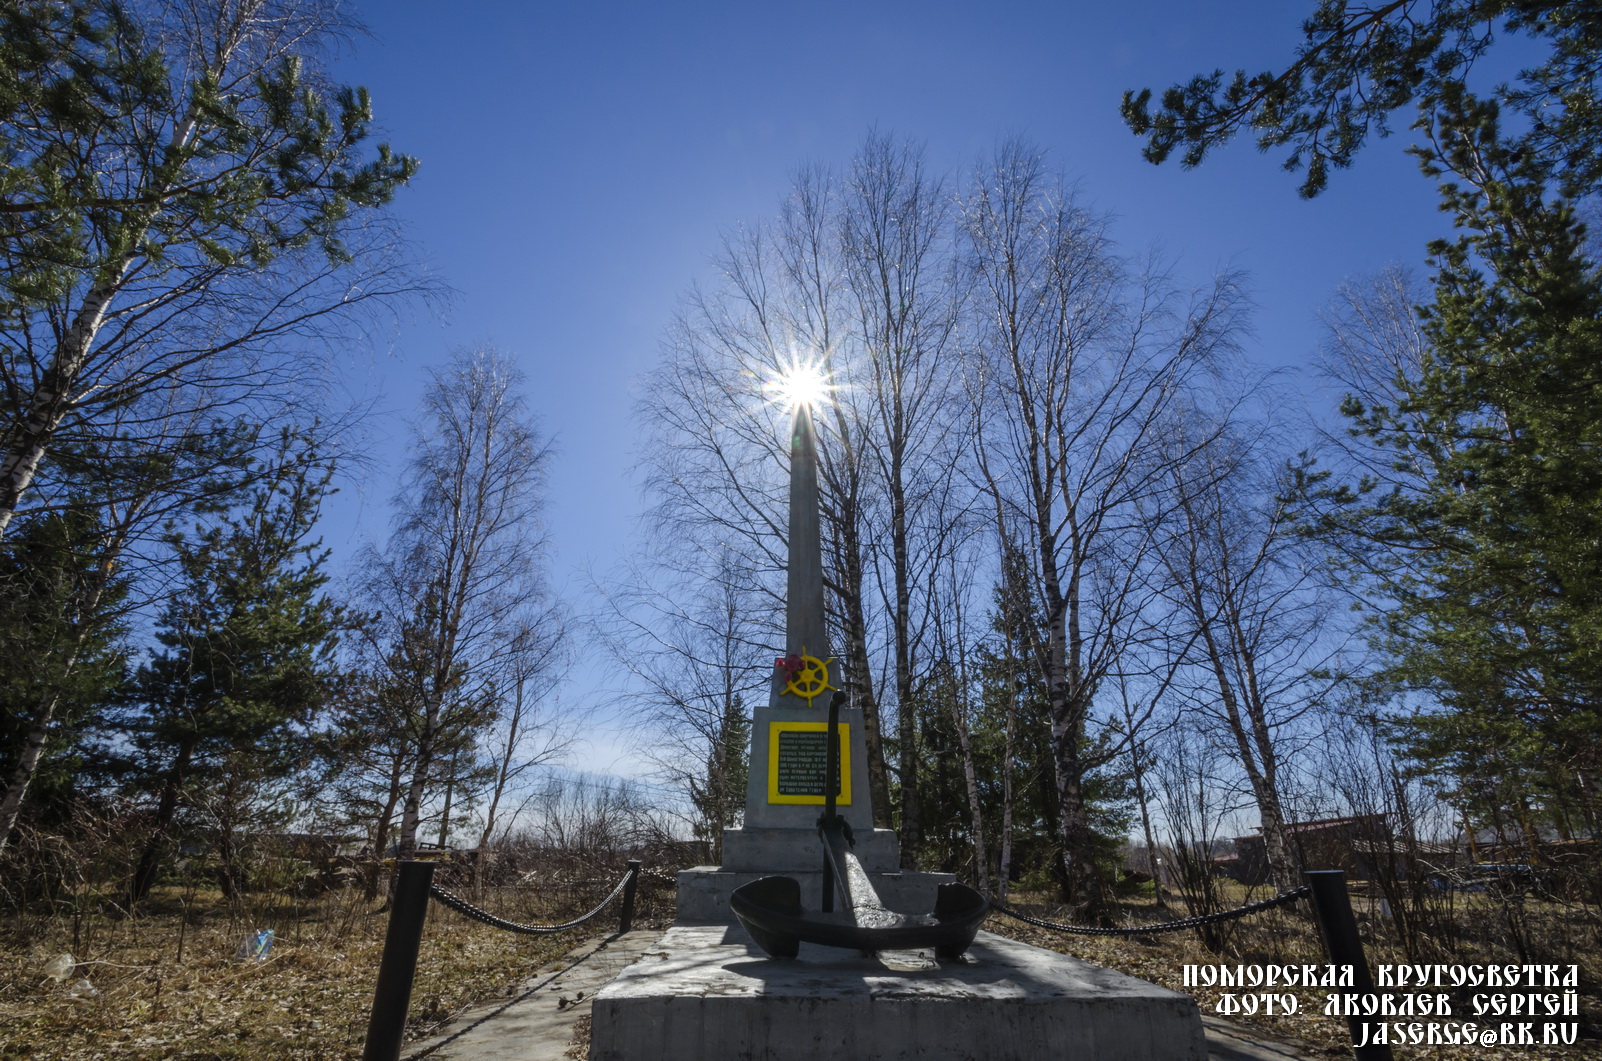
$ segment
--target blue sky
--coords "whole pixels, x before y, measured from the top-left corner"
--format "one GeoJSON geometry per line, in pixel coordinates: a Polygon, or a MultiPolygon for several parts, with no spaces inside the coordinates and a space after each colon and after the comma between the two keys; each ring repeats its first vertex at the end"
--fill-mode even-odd
{"type": "MultiPolygon", "coordinates": [[[[585,570],[604,571],[633,544],[643,500],[630,471],[638,441],[631,409],[679,296],[707,275],[720,231],[773,214],[795,168],[810,161],[843,167],[870,128],[924,142],[933,169],[963,171],[1008,134],[1027,135],[1102,209],[1118,217],[1113,231],[1126,253],[1161,245],[1182,277],[1199,283],[1223,264],[1247,270],[1258,307],[1249,355],[1266,366],[1305,366],[1319,338],[1315,315],[1340,282],[1403,261],[1424,274],[1424,244],[1448,225],[1405,147],[1406,133],[1373,145],[1315,201],[1300,200],[1278,157],[1239,141],[1193,172],[1145,163],[1116,110],[1124,88],[1163,88],[1203,70],[1276,67],[1293,50],[1306,4],[1167,0],[1117,8],[1100,3],[872,3],[454,3],[391,0],[359,10],[371,32],[336,68],[340,79],[369,87],[384,136],[423,165],[394,208],[457,298],[444,320],[419,312],[370,365],[383,399],[372,426],[378,461],[400,458],[424,367],[453,347],[489,340],[516,355],[530,381],[529,398],[561,446],[549,493],[554,581],[581,609],[585,570]]],[[[346,488],[327,522],[326,542],[343,561],[360,541],[384,535],[389,476],[346,488]]],[[[600,726],[583,765],[630,774],[617,739],[600,726]]],[[[605,670],[581,665],[563,698],[579,707],[604,697],[605,670]]]]}

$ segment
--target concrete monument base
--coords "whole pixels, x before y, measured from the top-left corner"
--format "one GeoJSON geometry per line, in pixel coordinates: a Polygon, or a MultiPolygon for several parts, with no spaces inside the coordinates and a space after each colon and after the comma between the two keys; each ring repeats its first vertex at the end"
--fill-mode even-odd
{"type": "MultiPolygon", "coordinates": [[[[823,861],[823,842],[815,827],[748,827],[723,830],[723,869],[735,871],[762,871],[768,874],[790,874],[798,872],[819,872],[823,861]]],[[[856,832],[852,851],[869,873],[898,871],[900,861],[898,835],[890,829],[861,829],[856,832]]]]}
{"type": "MultiPolygon", "coordinates": [[[[728,899],[735,888],[763,877],[778,875],[793,877],[800,884],[802,905],[810,911],[821,910],[821,847],[818,860],[807,867],[811,872],[775,870],[734,871],[726,867],[697,867],[677,872],[677,891],[676,924],[732,924],[735,920],[728,899]]],[[[938,885],[955,881],[953,873],[899,872],[869,873],[869,878],[883,905],[894,911],[904,913],[929,913],[934,907],[938,885]]]]}
{"type": "Polygon", "coordinates": [[[803,944],[796,960],[768,959],[738,926],[677,925],[594,997],[590,1061],[981,1061],[1204,1061],[1207,1055],[1199,1013],[1192,998],[1060,954],[981,932],[962,962],[936,962],[928,951],[886,952],[872,958],[839,949],[803,944]]]}

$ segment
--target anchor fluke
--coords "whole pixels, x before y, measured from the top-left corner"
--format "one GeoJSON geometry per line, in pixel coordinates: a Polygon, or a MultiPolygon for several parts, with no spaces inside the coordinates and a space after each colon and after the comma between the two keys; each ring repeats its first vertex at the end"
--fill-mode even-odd
{"type": "Polygon", "coordinates": [[[782,925],[803,914],[800,902],[800,886],[795,879],[783,876],[770,876],[753,881],[737,890],[731,898],[731,906],[759,947],[770,956],[780,958],[793,958],[797,956],[800,938],[779,928],[768,928],[760,917],[749,920],[739,914],[743,900],[734,897],[744,893],[743,902],[753,910],[769,911],[773,916],[767,919],[782,925]]]}

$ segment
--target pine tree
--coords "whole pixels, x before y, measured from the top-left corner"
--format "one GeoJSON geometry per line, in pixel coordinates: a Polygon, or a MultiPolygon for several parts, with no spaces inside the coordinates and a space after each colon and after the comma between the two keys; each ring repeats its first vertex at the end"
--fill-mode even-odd
{"type": "Polygon", "coordinates": [[[43,737],[35,722],[43,705],[52,704],[53,741],[38,750],[41,757],[29,772],[34,818],[60,819],[80,786],[86,753],[85,740],[122,684],[125,670],[124,624],[119,617],[128,589],[126,580],[113,572],[95,545],[102,531],[92,510],[70,509],[26,520],[0,550],[0,659],[6,662],[0,669],[0,776],[15,781],[33,739],[43,737]]]}
{"type": "MultiPolygon", "coordinates": [[[[0,5],[0,392],[0,539],[37,513],[90,505],[101,508],[97,563],[125,575],[136,544],[238,467],[228,435],[240,424],[293,422],[324,394],[336,360],[315,346],[342,347],[358,315],[422,290],[381,210],[415,170],[415,161],[380,144],[368,151],[372,109],[365,90],[332,85],[320,63],[341,32],[339,5],[224,0],[197,5],[167,0],[23,0],[0,5]]],[[[24,747],[0,797],[0,849],[6,845],[50,736],[57,700],[46,696],[29,711],[24,747]]]]}
{"type": "Polygon", "coordinates": [[[161,650],[140,669],[135,680],[137,705],[129,721],[144,783],[155,791],[154,837],[145,849],[132,885],[133,897],[141,899],[154,881],[168,832],[199,791],[207,792],[223,858],[222,883],[231,894],[244,884],[241,866],[234,854],[235,831],[265,786],[305,765],[301,740],[324,701],[334,671],[332,652],[345,620],[343,609],[322,591],[329,578],[321,569],[327,555],[310,536],[333,471],[308,439],[285,432],[272,464],[242,508],[191,536],[174,532],[170,541],[177,553],[182,579],[158,625],[161,650]]]}
{"type": "Polygon", "coordinates": [[[1354,433],[1387,456],[1392,481],[1324,491],[1323,530],[1363,542],[1358,553],[1395,606],[1384,618],[1383,638],[1393,660],[1381,679],[1391,687],[1429,694],[1406,728],[1414,755],[1455,781],[1455,798],[1487,818],[1511,814],[1534,848],[1531,802],[1587,804],[1595,814],[1594,782],[1602,765],[1602,345],[1602,274],[1584,254],[1584,231],[1567,202],[1549,196],[1553,167],[1499,135],[1496,106],[1459,93],[1450,98],[1423,154],[1427,173],[1444,178],[1443,198],[1463,235],[1431,245],[1435,298],[1421,310],[1427,347],[1417,373],[1398,381],[1393,402],[1346,400],[1354,433]]]}
{"type": "MultiPolygon", "coordinates": [[[[240,0],[197,6],[154,0],[25,0],[0,10],[0,380],[8,399],[0,415],[0,536],[50,477],[52,454],[70,437],[116,438],[119,413],[144,401],[221,409],[241,403],[292,405],[297,385],[315,376],[320,362],[303,349],[317,322],[330,330],[357,308],[417,287],[398,267],[387,234],[365,224],[415,172],[415,161],[381,144],[364,159],[372,114],[366,90],[328,86],[319,67],[323,48],[340,32],[335,5],[270,5],[240,0]]],[[[172,440],[146,422],[142,441],[158,451],[172,440]]]]}
{"type": "Polygon", "coordinates": [[[751,721],[742,696],[736,692],[725,704],[722,715],[708,741],[704,776],[691,776],[687,780],[691,801],[697,813],[692,828],[696,839],[706,843],[713,856],[721,856],[722,831],[737,824],[744,809],[747,784],[751,721]]]}
{"type": "MultiPolygon", "coordinates": [[[[165,597],[168,577],[160,551],[147,548],[172,519],[219,512],[242,495],[254,475],[249,455],[260,437],[257,426],[247,423],[190,425],[158,454],[115,440],[77,439],[56,449],[53,460],[58,474],[51,507],[25,516],[4,554],[12,559],[5,573],[4,608],[26,618],[0,661],[0,685],[27,692],[24,700],[13,700],[16,744],[7,749],[4,793],[0,798],[0,849],[8,842],[41,762],[77,756],[79,749],[55,747],[56,742],[95,738],[80,725],[114,698],[109,691],[123,680],[109,672],[123,668],[106,657],[122,652],[119,641],[126,616],[156,594],[165,597]]],[[[109,771],[113,778],[121,766],[97,752],[85,761],[91,772],[109,771]]]]}
{"type": "MultiPolygon", "coordinates": [[[[999,582],[994,591],[990,641],[978,649],[981,697],[974,752],[982,767],[985,819],[995,825],[996,867],[1001,881],[1047,877],[1062,860],[1062,846],[1056,826],[1060,813],[1053,773],[1049,701],[1039,657],[1046,638],[1045,621],[1037,597],[1031,589],[1028,560],[1015,545],[1004,548],[999,582]]],[[[1000,894],[1006,895],[1005,883],[999,885],[1000,894]]]]}
{"type": "Polygon", "coordinates": [[[1545,162],[1565,193],[1575,197],[1595,188],[1602,177],[1602,10],[1587,0],[1394,0],[1360,5],[1344,0],[1321,0],[1302,25],[1305,40],[1285,67],[1251,76],[1238,69],[1226,86],[1222,69],[1168,88],[1153,114],[1150,89],[1123,94],[1122,115],[1134,134],[1145,138],[1144,158],[1159,165],[1179,149],[1183,166],[1196,167],[1210,151],[1246,129],[1254,131],[1259,149],[1291,145],[1284,169],[1307,173],[1300,192],[1310,198],[1324,189],[1331,168],[1346,168],[1371,136],[1388,136],[1392,115],[1414,104],[1424,125],[1449,115],[1474,66],[1500,39],[1524,38],[1545,51],[1544,62],[1522,71],[1514,84],[1498,86],[1495,93],[1526,117],[1514,147],[1545,162]]]}

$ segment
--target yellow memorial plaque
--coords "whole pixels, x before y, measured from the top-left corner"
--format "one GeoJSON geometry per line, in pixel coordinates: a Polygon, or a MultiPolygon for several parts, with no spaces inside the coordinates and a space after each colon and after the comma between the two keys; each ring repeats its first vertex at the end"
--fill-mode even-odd
{"type": "MultiPolygon", "coordinates": [[[[824,805],[828,750],[825,722],[794,722],[776,721],[770,723],[768,750],[768,803],[824,805]]],[[[840,751],[840,775],[836,803],[841,806],[851,805],[851,781],[849,723],[838,723],[840,751]]]]}

